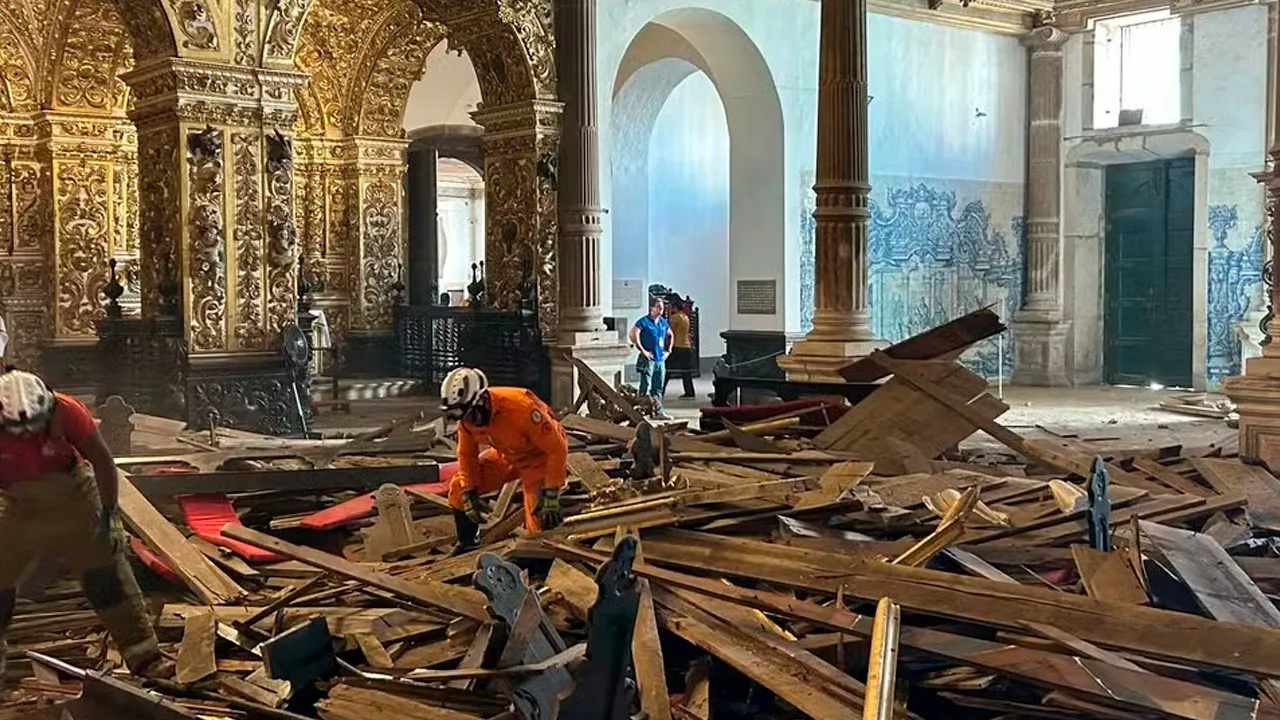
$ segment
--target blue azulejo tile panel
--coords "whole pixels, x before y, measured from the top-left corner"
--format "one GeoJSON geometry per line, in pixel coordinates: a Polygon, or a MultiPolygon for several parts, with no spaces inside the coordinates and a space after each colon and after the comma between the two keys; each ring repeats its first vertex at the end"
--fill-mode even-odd
{"type": "Polygon", "coordinates": [[[1241,243],[1237,232],[1240,221],[1238,205],[1216,204],[1209,207],[1209,224],[1213,242],[1208,254],[1207,309],[1207,352],[1206,373],[1209,384],[1216,384],[1224,377],[1241,372],[1241,343],[1232,328],[1233,323],[1239,322],[1250,309],[1250,302],[1262,278],[1263,250],[1263,228],[1257,225],[1249,235],[1249,239],[1241,243]]]}
{"type": "MultiPolygon", "coordinates": [[[[968,181],[909,181],[873,178],[869,235],[870,273],[869,298],[876,337],[893,343],[990,304],[1007,322],[1019,308],[1023,295],[1023,254],[1025,223],[1022,216],[1023,188],[1021,184],[968,181]]],[[[971,350],[962,360],[973,370],[989,378],[1013,372],[1012,342],[1006,337],[990,339],[971,350]]],[[[813,257],[814,228],[811,191],[801,222],[801,313],[806,331],[812,321],[814,276],[813,257]]]]}

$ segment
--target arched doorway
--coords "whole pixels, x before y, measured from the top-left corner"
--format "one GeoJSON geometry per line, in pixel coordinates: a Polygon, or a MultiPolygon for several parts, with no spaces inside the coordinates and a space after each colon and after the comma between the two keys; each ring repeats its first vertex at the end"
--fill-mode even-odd
{"type": "MultiPolygon", "coordinates": [[[[693,7],[663,13],[642,27],[624,52],[614,81],[611,128],[612,154],[613,271],[615,280],[634,279],[641,288],[658,281],[693,296],[702,313],[702,358],[717,357],[724,349],[719,333],[728,329],[780,330],[785,326],[788,266],[786,231],[785,161],[782,108],[772,74],[755,43],[735,21],[717,12],[693,7]],[[765,307],[741,301],[735,282],[760,280],[773,292],[765,307]]],[[[635,299],[615,298],[614,312],[633,315],[635,299]]]]}

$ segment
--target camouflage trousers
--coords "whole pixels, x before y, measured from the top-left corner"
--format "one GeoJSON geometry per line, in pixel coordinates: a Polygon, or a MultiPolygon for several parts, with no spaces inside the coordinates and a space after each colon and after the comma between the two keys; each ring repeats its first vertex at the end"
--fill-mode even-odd
{"type": "Polygon", "coordinates": [[[71,472],[53,474],[15,484],[0,491],[0,683],[3,679],[4,638],[14,615],[18,584],[44,553],[51,553],[80,580],[87,599],[99,617],[130,669],[136,672],[160,657],[156,635],[149,619],[139,586],[118,539],[98,535],[97,528],[101,512],[101,501],[91,468],[84,463],[71,472]]]}

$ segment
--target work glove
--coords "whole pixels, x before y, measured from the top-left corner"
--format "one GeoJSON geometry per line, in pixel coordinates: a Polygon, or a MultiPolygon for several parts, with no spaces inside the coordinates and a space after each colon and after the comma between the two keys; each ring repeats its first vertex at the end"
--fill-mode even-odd
{"type": "Polygon", "coordinates": [[[483,518],[484,506],[479,491],[474,489],[464,491],[463,497],[464,501],[464,511],[468,518],[478,525],[483,523],[483,518]]]}
{"type": "Polygon", "coordinates": [[[554,529],[563,523],[563,513],[560,502],[560,489],[543,486],[540,491],[538,511],[540,524],[543,531],[554,529]]]}
{"type": "Polygon", "coordinates": [[[103,507],[95,532],[95,538],[99,541],[107,541],[114,547],[124,540],[124,528],[117,507],[103,507]]]}

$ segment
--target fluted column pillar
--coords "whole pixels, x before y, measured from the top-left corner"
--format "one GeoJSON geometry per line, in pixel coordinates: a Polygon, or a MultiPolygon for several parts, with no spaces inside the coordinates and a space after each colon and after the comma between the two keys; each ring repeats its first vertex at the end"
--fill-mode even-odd
{"type": "Polygon", "coordinates": [[[618,380],[628,351],[616,333],[605,332],[601,302],[600,246],[603,232],[600,196],[596,56],[597,0],[557,0],[555,10],[559,94],[564,105],[559,151],[558,220],[558,252],[559,302],[558,351],[554,358],[553,403],[558,407],[573,403],[578,382],[574,365],[562,359],[570,355],[583,361],[608,380],[618,380]]]}
{"type": "Polygon", "coordinates": [[[1066,342],[1070,323],[1064,319],[1062,278],[1063,112],[1063,51],[1068,35],[1054,26],[1044,25],[1034,29],[1025,39],[1029,54],[1028,146],[1026,203],[1027,233],[1025,252],[1025,300],[1013,323],[1014,351],[1014,382],[1018,384],[1058,386],[1068,385],[1066,342]]]}
{"type": "Polygon", "coordinates": [[[823,1],[821,9],[819,62],[817,150],[815,170],[815,309],[812,330],[793,347],[791,354],[778,360],[790,379],[800,381],[841,381],[839,370],[876,347],[868,303],[868,198],[870,191],[868,151],[867,26],[867,0],[823,1]]]}
{"type": "MultiPolygon", "coordinates": [[[[1263,341],[1262,355],[1247,359],[1243,375],[1224,379],[1222,386],[1224,392],[1236,403],[1239,416],[1239,451],[1242,459],[1261,462],[1273,472],[1280,471],[1280,321],[1275,314],[1280,305],[1280,292],[1274,280],[1274,264],[1277,247],[1277,212],[1280,207],[1280,129],[1276,120],[1280,115],[1280,74],[1273,69],[1269,74],[1268,107],[1270,138],[1267,168],[1253,176],[1265,187],[1266,230],[1265,237],[1269,257],[1264,270],[1264,281],[1267,285],[1266,299],[1268,306],[1265,320],[1266,336],[1263,341]]],[[[1280,56],[1280,36],[1274,16],[1270,23],[1270,52],[1273,59],[1280,56]]]]}

